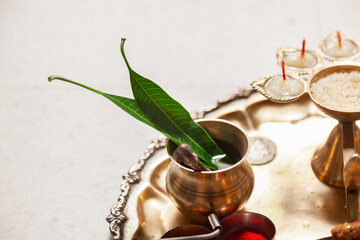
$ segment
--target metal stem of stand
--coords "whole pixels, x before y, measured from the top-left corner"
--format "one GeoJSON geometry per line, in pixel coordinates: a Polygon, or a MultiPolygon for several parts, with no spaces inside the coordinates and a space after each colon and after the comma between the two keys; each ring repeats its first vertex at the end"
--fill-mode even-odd
{"type": "Polygon", "coordinates": [[[359,140],[356,136],[356,127],[355,122],[342,122],[343,128],[343,151],[344,169],[343,174],[345,190],[346,198],[346,221],[351,222],[358,219],[359,209],[359,200],[360,178],[360,158],[357,151],[358,147],[358,142],[359,140]]]}
{"type": "Polygon", "coordinates": [[[218,219],[216,215],[212,213],[208,217],[210,223],[213,229],[213,232],[210,233],[193,236],[176,237],[170,238],[163,238],[160,240],[200,240],[211,239],[215,238],[221,233],[222,229],[222,228],[218,219]]]}
{"type": "Polygon", "coordinates": [[[339,124],[334,128],[325,144],[322,147],[318,148],[314,155],[312,162],[312,167],[317,177],[322,181],[332,186],[341,187],[345,187],[346,206],[345,213],[347,222],[351,222],[355,220],[359,220],[360,203],[359,199],[360,187],[360,130],[354,121],[339,121],[339,124]]]}

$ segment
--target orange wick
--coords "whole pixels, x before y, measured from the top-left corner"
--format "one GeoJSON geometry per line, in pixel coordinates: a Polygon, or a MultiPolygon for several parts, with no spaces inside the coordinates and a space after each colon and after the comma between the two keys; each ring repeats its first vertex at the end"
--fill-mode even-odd
{"type": "Polygon", "coordinates": [[[305,39],[303,39],[302,44],[301,58],[304,58],[305,54],[305,39]]]}
{"type": "Polygon", "coordinates": [[[282,68],[283,80],[285,81],[286,80],[285,69],[285,64],[283,60],[281,63],[282,68]]]}
{"type": "Polygon", "coordinates": [[[337,31],[338,45],[340,47],[342,47],[342,41],[340,31],[337,31]]]}

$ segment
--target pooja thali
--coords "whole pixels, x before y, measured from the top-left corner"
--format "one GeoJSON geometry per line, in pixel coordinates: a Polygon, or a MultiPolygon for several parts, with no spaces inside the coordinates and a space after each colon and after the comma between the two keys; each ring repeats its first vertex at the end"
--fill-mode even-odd
{"type": "MultiPolygon", "coordinates": [[[[330,235],[330,230],[335,226],[343,222],[345,218],[344,213],[345,197],[343,189],[328,186],[317,179],[311,168],[311,159],[316,149],[324,142],[332,128],[336,125],[337,121],[325,115],[317,109],[307,95],[294,102],[286,104],[275,103],[268,100],[261,95],[250,91],[240,91],[234,95],[198,112],[197,117],[226,119],[246,130],[251,140],[259,137],[271,140],[276,145],[276,154],[274,159],[268,163],[261,165],[253,165],[255,177],[255,186],[251,196],[243,211],[258,212],[270,218],[277,228],[276,239],[316,239],[330,235]]],[[[166,231],[177,226],[192,223],[178,211],[168,197],[165,188],[165,173],[170,162],[165,149],[166,139],[160,138],[151,143],[146,150],[143,158],[129,170],[128,174],[124,176],[124,181],[121,185],[121,191],[118,202],[112,207],[108,220],[112,234],[118,239],[135,240],[159,239],[166,231]]]]}
{"type": "MultiPolygon", "coordinates": [[[[332,145],[327,138],[334,127],[341,129],[348,125],[340,121],[351,121],[347,118],[333,118],[330,110],[322,107],[313,99],[308,85],[319,72],[333,69],[326,66],[326,61],[337,61],[341,63],[335,66],[340,73],[346,68],[355,68],[360,73],[358,63],[353,62],[360,54],[360,45],[354,40],[338,32],[329,35],[320,45],[320,50],[316,51],[309,50],[305,51],[305,39],[302,50],[286,48],[279,49],[277,53],[278,64],[282,63],[283,73],[272,75],[253,82],[252,87],[259,92],[248,90],[240,90],[232,95],[194,113],[193,119],[224,119],[236,125],[246,132],[250,139],[250,150],[247,159],[252,165],[255,177],[255,185],[250,198],[244,207],[236,212],[253,212],[262,214],[272,220],[276,228],[275,240],[311,239],[315,240],[330,236],[332,228],[348,220],[351,213],[358,213],[358,201],[351,202],[345,192],[342,187],[342,167],[340,170],[341,184],[335,185],[325,179],[315,170],[319,167],[325,172],[335,167],[312,161],[317,153],[334,149],[326,145],[332,145]],[[274,87],[289,85],[291,81],[297,81],[298,90],[291,95],[277,96],[272,92],[274,88],[268,88],[272,83],[274,87]],[[299,67],[286,66],[283,60],[287,57],[291,60],[298,59],[306,62],[306,53],[310,56],[312,67],[299,67]],[[331,45],[336,37],[338,45],[345,44],[351,47],[349,51],[339,57],[338,46],[331,45]],[[345,60],[353,60],[349,66],[340,64],[345,60]],[[349,206],[345,213],[345,205],[349,206]],[[323,111],[332,116],[326,115],[323,111]]],[[[175,206],[168,196],[165,185],[165,178],[170,161],[165,147],[167,143],[166,137],[154,139],[146,149],[143,157],[124,175],[118,200],[111,209],[110,214],[107,218],[114,239],[129,240],[148,240],[159,239],[167,231],[181,225],[192,224],[191,220],[184,216],[175,206]]],[[[358,128],[358,114],[352,120],[356,143],[360,137],[358,128]]],[[[345,134],[345,129],[343,135],[337,135],[341,140],[354,137],[345,134]]],[[[353,143],[351,149],[358,153],[360,147],[353,143]]],[[[355,114],[339,112],[341,116],[351,116],[355,114]]],[[[346,144],[340,146],[350,148],[346,144]]],[[[326,160],[327,154],[322,157],[326,160]]]]}

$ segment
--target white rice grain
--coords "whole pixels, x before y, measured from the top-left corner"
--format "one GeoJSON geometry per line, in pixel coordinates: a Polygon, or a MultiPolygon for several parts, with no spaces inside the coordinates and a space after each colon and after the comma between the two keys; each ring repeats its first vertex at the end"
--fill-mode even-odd
{"type": "Polygon", "coordinates": [[[310,89],[312,95],[315,101],[326,107],[334,110],[350,112],[356,112],[360,111],[360,72],[354,71],[348,73],[333,73],[326,76],[311,84],[310,89]]]}

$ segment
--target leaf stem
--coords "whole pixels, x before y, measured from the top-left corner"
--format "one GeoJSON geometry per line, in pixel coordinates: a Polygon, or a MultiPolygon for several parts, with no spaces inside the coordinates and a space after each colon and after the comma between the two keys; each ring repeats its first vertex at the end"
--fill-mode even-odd
{"type": "Polygon", "coordinates": [[[129,64],[124,51],[124,46],[126,39],[127,38],[122,38],[121,41],[120,46],[120,50],[126,64],[129,70],[133,70],[132,69],[129,64]]]}
{"type": "Polygon", "coordinates": [[[51,82],[54,80],[60,80],[71,83],[77,85],[94,92],[99,94],[103,95],[103,92],[97,90],[82,84],[76,82],[66,78],[56,75],[52,75],[48,77],[48,81],[51,82]]]}

